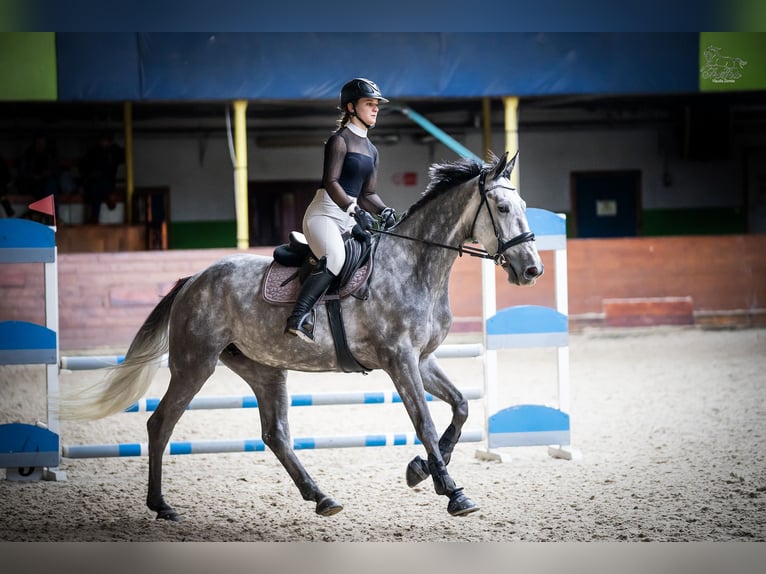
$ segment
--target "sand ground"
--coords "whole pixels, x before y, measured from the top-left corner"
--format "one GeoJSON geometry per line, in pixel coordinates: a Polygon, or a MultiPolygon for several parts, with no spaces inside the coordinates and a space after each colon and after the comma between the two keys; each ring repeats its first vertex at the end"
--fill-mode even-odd
{"type": "MultiPolygon", "coordinates": [[[[460,519],[447,515],[446,498],[435,495],[430,480],[410,490],[403,479],[407,461],[424,450],[418,446],[299,451],[299,457],[322,489],[344,505],[344,511],[328,519],[315,515],[313,503],[303,501],[287,474],[270,452],[166,457],[164,496],[184,516],[181,523],[158,522],[145,506],[147,458],[63,459],[66,482],[19,482],[0,479],[0,541],[126,541],[395,542],[756,541],[766,541],[766,329],[705,330],[694,327],[587,331],[570,336],[572,443],[582,458],[572,461],[550,458],[545,446],[502,449],[509,462],[485,462],[474,457],[481,444],[460,443],[450,464],[450,473],[482,510],[460,519]]],[[[290,418],[293,436],[356,434],[413,430],[401,405],[292,407],[290,418]]],[[[557,404],[555,349],[534,349],[498,352],[502,402],[557,404]]],[[[0,422],[31,422],[44,417],[44,369],[38,366],[0,366],[0,422]]],[[[258,412],[250,410],[186,412],[172,440],[259,437],[258,412]]],[[[62,441],[67,444],[145,441],[145,414],[120,414],[95,422],[62,424],[62,441]]],[[[367,375],[290,373],[290,392],[391,389],[391,384],[382,372],[367,375]]],[[[482,359],[442,359],[442,365],[460,387],[482,386],[482,359]]],[[[220,368],[202,391],[202,395],[246,394],[249,388],[226,368],[220,368]]],[[[61,385],[100,379],[104,373],[95,371],[61,374],[61,385]]],[[[473,401],[467,428],[481,428],[485,416],[482,401],[473,401]]],[[[446,404],[432,404],[438,428],[445,427],[450,417],[446,404]]],[[[155,378],[150,395],[161,396],[169,373],[163,368],[155,378]]]]}

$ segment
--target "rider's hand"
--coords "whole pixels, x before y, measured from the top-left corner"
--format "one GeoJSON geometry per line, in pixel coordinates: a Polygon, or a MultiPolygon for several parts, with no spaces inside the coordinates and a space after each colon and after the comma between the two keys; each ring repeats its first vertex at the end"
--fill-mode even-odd
{"type": "Polygon", "coordinates": [[[357,206],[354,211],[353,215],[356,221],[360,228],[364,231],[368,231],[372,229],[374,222],[373,218],[368,212],[361,208],[357,206]]]}
{"type": "Polygon", "coordinates": [[[368,231],[364,231],[358,223],[352,227],[351,233],[353,238],[357,241],[361,243],[369,245],[371,241],[371,235],[368,231]]]}
{"type": "Polygon", "coordinates": [[[395,209],[387,207],[381,211],[380,215],[383,229],[385,230],[393,227],[396,223],[396,218],[395,209]]]}

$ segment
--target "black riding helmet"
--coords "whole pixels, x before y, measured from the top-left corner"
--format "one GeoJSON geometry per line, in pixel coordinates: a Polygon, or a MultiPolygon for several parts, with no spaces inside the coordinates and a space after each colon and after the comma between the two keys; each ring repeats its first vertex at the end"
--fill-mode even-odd
{"type": "Polygon", "coordinates": [[[362,98],[373,98],[377,99],[382,103],[387,103],[390,101],[383,97],[377,85],[370,80],[363,78],[354,78],[345,84],[342,88],[340,95],[340,109],[345,111],[347,103],[356,101],[362,98]]]}

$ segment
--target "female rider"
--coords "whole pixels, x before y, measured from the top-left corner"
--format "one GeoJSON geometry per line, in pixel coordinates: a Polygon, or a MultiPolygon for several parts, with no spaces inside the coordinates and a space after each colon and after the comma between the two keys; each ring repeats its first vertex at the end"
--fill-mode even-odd
{"type": "Polygon", "coordinates": [[[337,129],[325,143],[322,187],[318,189],[304,216],[303,231],[312,252],[320,262],[304,282],[292,312],[287,321],[285,332],[311,343],[314,339],[312,309],[341,270],[345,260],[345,250],[342,235],[358,224],[365,233],[372,227],[373,220],[369,212],[379,215],[385,229],[396,223],[394,210],[386,206],[376,192],[378,165],[378,152],[367,136],[368,130],[375,126],[380,104],[388,102],[374,82],[363,78],[355,78],[345,84],[340,93],[340,116],[337,129]]]}

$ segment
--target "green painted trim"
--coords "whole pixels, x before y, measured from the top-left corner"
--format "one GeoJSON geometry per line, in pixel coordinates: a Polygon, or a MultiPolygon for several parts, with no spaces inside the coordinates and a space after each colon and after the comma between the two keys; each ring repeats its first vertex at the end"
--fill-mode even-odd
{"type": "Polygon", "coordinates": [[[0,100],[11,101],[57,100],[57,64],[54,32],[0,32],[0,100]]]}
{"type": "Polygon", "coordinates": [[[236,247],[236,221],[198,221],[170,222],[169,227],[169,249],[189,249],[222,248],[236,247]]]}
{"type": "MultiPolygon", "coordinates": [[[[736,234],[743,234],[747,233],[746,215],[742,208],[730,207],[721,208],[700,208],[644,210],[641,215],[641,236],[711,235],[736,234]]],[[[571,214],[567,213],[566,228],[568,238],[574,238],[573,229],[574,220],[571,214]]]]}
{"type": "MultiPolygon", "coordinates": [[[[730,234],[746,234],[746,217],[742,208],[730,207],[712,208],[661,209],[642,211],[642,236],[707,235],[730,234]]],[[[236,221],[201,221],[171,222],[169,228],[169,249],[236,248],[236,221]]],[[[567,238],[572,238],[573,217],[570,213],[566,213],[567,238]]]]}
{"type": "Polygon", "coordinates": [[[730,207],[716,208],[661,209],[651,210],[644,210],[642,214],[642,236],[701,235],[738,234],[746,233],[746,219],[744,211],[740,208],[730,207]]]}

